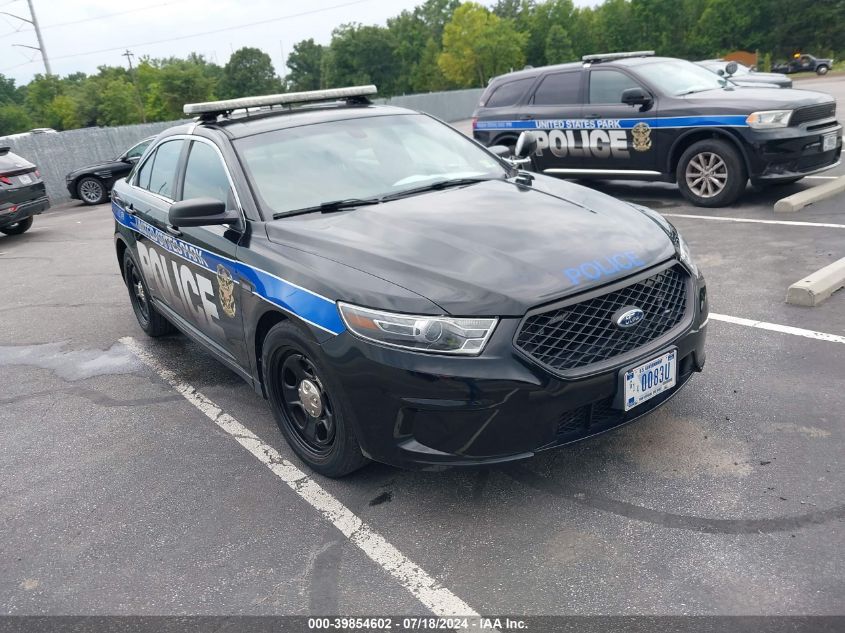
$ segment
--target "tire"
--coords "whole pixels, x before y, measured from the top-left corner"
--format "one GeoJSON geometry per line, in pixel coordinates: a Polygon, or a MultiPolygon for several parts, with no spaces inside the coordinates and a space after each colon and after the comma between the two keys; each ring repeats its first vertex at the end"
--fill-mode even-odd
{"type": "Polygon", "coordinates": [[[150,300],[150,294],[146,283],[134,259],[127,249],[124,253],[123,259],[124,277],[128,290],[131,303],[140,327],[150,337],[160,337],[174,332],[175,328],[166,318],[157,311],[150,300]]]}
{"type": "Polygon", "coordinates": [[[274,326],[267,334],[262,349],[262,376],[272,411],[280,430],[295,453],[315,471],[327,477],[341,477],[361,468],[369,462],[362,452],[353,427],[353,414],[340,386],[326,370],[322,352],[307,332],[291,322],[283,321],[274,326]]]}
{"type": "Polygon", "coordinates": [[[77,194],[82,202],[87,205],[97,205],[106,202],[108,196],[108,192],[104,183],[96,177],[87,176],[80,179],[77,184],[77,194]]]}
{"type": "Polygon", "coordinates": [[[829,67],[825,65],[821,65],[817,67],[816,72],[817,75],[825,75],[829,72],[829,67]]]}
{"type": "Polygon", "coordinates": [[[682,154],[676,169],[676,179],[682,195],[696,206],[707,207],[719,207],[728,205],[735,201],[744,190],[748,179],[744,163],[738,151],[728,142],[717,139],[706,139],[694,143],[682,154]]]}
{"type": "Polygon", "coordinates": [[[29,217],[14,224],[1,228],[0,227],[0,232],[9,235],[19,235],[29,230],[33,223],[33,217],[29,217]]]}

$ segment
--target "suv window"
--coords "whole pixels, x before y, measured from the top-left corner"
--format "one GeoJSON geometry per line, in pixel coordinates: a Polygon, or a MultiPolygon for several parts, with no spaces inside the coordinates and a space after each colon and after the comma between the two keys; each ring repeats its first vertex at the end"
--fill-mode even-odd
{"type": "Polygon", "coordinates": [[[193,141],[190,151],[185,172],[182,198],[187,199],[199,197],[209,197],[228,203],[230,187],[226,171],[215,149],[203,142],[193,141]]]}
{"type": "Polygon", "coordinates": [[[638,83],[627,75],[621,72],[613,70],[595,70],[590,73],[590,78],[589,101],[593,104],[617,104],[621,103],[621,96],[623,91],[630,88],[641,87],[638,83]]]}
{"type": "Polygon", "coordinates": [[[579,98],[581,75],[581,71],[558,73],[547,75],[535,91],[533,103],[536,105],[548,105],[571,104],[579,103],[579,98]]]}
{"type": "Polygon", "coordinates": [[[167,141],[158,146],[153,155],[147,159],[139,172],[137,183],[139,187],[146,189],[152,192],[169,198],[173,198],[173,186],[176,175],[176,168],[182,148],[183,141],[181,140],[167,141]]]}
{"type": "Polygon", "coordinates": [[[515,104],[534,81],[534,77],[531,77],[506,83],[496,88],[487,101],[485,107],[502,107],[515,104]]]}

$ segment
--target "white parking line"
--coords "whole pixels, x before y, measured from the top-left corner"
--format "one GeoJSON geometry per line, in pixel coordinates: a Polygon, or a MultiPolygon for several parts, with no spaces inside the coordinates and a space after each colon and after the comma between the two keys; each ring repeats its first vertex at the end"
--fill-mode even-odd
{"type": "Polygon", "coordinates": [[[730,222],[781,225],[797,226],[821,228],[836,228],[845,229],[845,224],[820,223],[812,222],[764,220],[745,218],[737,218],[702,215],[663,213],[665,217],[687,218],[730,222]]]}
{"type": "Polygon", "coordinates": [[[720,314],[710,313],[709,318],[711,319],[759,329],[772,331],[824,341],[845,344],[845,336],[815,331],[783,325],[720,314]]]}
{"type": "Polygon", "coordinates": [[[161,365],[158,360],[132,337],[125,337],[119,340],[142,361],[190,403],[251,453],[303,499],[319,512],[372,560],[380,566],[436,615],[445,617],[456,616],[479,617],[475,611],[449,590],[443,586],[370,527],[337,499],[292,463],[282,457],[279,453],[231,416],[223,412],[219,406],[190,385],[179,380],[175,373],[161,365]]]}

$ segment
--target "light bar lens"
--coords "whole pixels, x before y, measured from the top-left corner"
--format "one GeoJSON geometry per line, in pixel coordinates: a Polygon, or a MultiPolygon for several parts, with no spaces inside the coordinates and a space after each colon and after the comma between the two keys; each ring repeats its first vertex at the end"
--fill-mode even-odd
{"type": "Polygon", "coordinates": [[[352,333],[364,339],[381,344],[421,352],[463,355],[477,355],[481,353],[497,323],[497,318],[457,318],[442,316],[420,316],[392,313],[364,308],[343,303],[338,303],[343,320],[352,333]]]}
{"type": "Polygon", "coordinates": [[[184,114],[193,115],[208,113],[225,112],[238,109],[287,104],[326,101],[355,97],[371,96],[378,93],[375,84],[331,89],[247,97],[241,98],[201,103],[185,104],[183,108],[184,114]]]}

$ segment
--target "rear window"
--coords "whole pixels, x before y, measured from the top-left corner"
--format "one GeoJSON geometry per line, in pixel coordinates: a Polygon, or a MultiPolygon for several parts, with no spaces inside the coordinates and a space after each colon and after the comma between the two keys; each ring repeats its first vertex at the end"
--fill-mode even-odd
{"type": "Polygon", "coordinates": [[[501,107],[513,105],[518,101],[533,82],[535,78],[531,77],[505,83],[496,88],[486,101],[484,107],[501,107]]]}
{"type": "Polygon", "coordinates": [[[35,168],[33,164],[17,155],[11,152],[7,152],[7,153],[0,155],[0,173],[14,172],[26,169],[30,169],[35,168]]]}
{"type": "Polygon", "coordinates": [[[548,75],[544,78],[535,92],[533,104],[537,105],[546,105],[575,104],[580,102],[579,96],[581,79],[581,71],[558,73],[548,75]]]}

